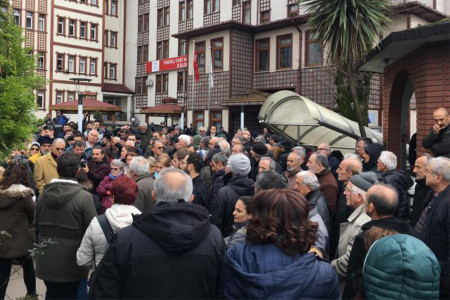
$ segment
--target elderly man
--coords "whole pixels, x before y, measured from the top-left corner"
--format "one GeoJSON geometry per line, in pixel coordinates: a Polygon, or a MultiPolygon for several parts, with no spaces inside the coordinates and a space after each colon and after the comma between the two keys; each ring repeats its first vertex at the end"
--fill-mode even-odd
{"type": "Polygon", "coordinates": [[[297,148],[299,149],[294,150],[290,153],[289,154],[287,158],[287,168],[285,173],[285,177],[286,177],[288,181],[287,184],[287,188],[291,189],[295,189],[295,186],[296,174],[302,171],[301,166],[303,163],[305,158],[306,152],[304,148],[302,147],[297,148]]]}
{"type": "Polygon", "coordinates": [[[327,201],[328,207],[330,211],[330,215],[333,220],[336,212],[336,208],[338,192],[338,186],[336,180],[332,174],[328,162],[327,158],[323,155],[319,153],[312,153],[308,161],[307,166],[317,177],[319,181],[320,185],[320,190],[324,196],[327,201]]]}
{"type": "Polygon", "coordinates": [[[36,188],[39,194],[43,192],[44,186],[51,182],[52,179],[59,177],[57,170],[57,165],[56,161],[59,156],[64,152],[65,148],[65,142],[62,138],[58,138],[53,140],[52,151],[43,156],[39,157],[36,161],[34,168],[33,178],[35,183],[36,188]]]}
{"type": "Polygon", "coordinates": [[[359,175],[354,175],[350,178],[345,190],[345,192],[347,199],[347,205],[354,209],[353,213],[349,216],[347,223],[342,223],[340,229],[341,233],[339,242],[337,258],[331,261],[331,263],[339,276],[341,282],[345,281],[347,277],[347,273],[348,263],[353,244],[355,238],[360,232],[362,225],[370,221],[370,217],[366,213],[366,193],[371,186],[378,182],[375,172],[367,172],[359,175]]]}
{"type": "Polygon", "coordinates": [[[355,152],[362,160],[364,155],[366,146],[372,144],[373,142],[370,138],[364,137],[358,138],[355,152]]]}
{"type": "Polygon", "coordinates": [[[251,147],[250,156],[252,157],[250,158],[251,164],[251,173],[250,178],[252,178],[252,180],[256,180],[256,177],[258,173],[259,164],[260,158],[267,155],[267,148],[264,143],[260,142],[255,142],[251,147]]]}
{"type": "Polygon", "coordinates": [[[261,157],[259,161],[258,168],[258,173],[260,173],[264,171],[275,171],[276,169],[276,163],[272,158],[268,157],[261,157]]]}
{"type": "Polygon", "coordinates": [[[432,189],[434,196],[423,212],[415,227],[420,238],[433,252],[438,260],[441,267],[440,299],[448,299],[450,290],[449,280],[450,264],[450,181],[450,158],[440,157],[431,159],[426,168],[426,185],[432,189]]]}
{"type": "Polygon", "coordinates": [[[151,130],[148,129],[148,127],[147,123],[143,122],[142,122],[139,124],[138,133],[141,137],[141,142],[140,144],[142,151],[145,151],[149,145],[152,137],[152,133],[151,130]]]}
{"type": "Polygon", "coordinates": [[[159,140],[156,140],[152,141],[152,156],[157,159],[163,154],[164,154],[164,144],[159,140]]]}
{"type": "Polygon", "coordinates": [[[91,159],[92,157],[93,148],[96,146],[99,146],[97,143],[99,139],[99,134],[97,130],[91,129],[87,135],[87,139],[85,145],[85,155],[87,160],[91,159]]]}
{"type": "Polygon", "coordinates": [[[396,155],[392,152],[388,151],[382,151],[378,159],[377,163],[377,167],[381,181],[394,187],[398,194],[399,201],[397,209],[395,216],[401,218],[409,218],[410,210],[410,205],[408,196],[407,191],[414,183],[410,176],[405,171],[401,170],[396,170],[397,164],[397,159],[396,155]]]}
{"type": "Polygon", "coordinates": [[[325,143],[323,143],[318,145],[317,152],[322,154],[326,156],[333,175],[337,180],[337,176],[338,178],[336,171],[339,166],[340,162],[337,158],[331,155],[330,155],[332,150],[330,145],[325,143]]]}
{"type": "Polygon", "coordinates": [[[224,237],[228,236],[233,232],[233,228],[232,228],[234,221],[233,213],[236,202],[240,196],[252,196],[254,193],[254,181],[248,178],[247,176],[251,169],[250,164],[250,160],[243,154],[237,154],[231,156],[228,163],[232,177],[227,186],[220,189],[217,195],[217,199],[211,204],[211,222],[217,226],[221,231],[224,237]]]}
{"type": "Polygon", "coordinates": [[[225,169],[227,165],[228,161],[228,157],[221,153],[216,153],[212,158],[210,164],[211,170],[213,174],[211,180],[212,184],[210,194],[210,205],[216,200],[217,194],[220,189],[226,185],[225,178],[227,174],[225,169]]]}
{"type": "Polygon", "coordinates": [[[316,207],[320,216],[321,216],[328,231],[330,231],[331,223],[329,212],[326,201],[324,197],[320,191],[320,185],[316,175],[310,171],[300,171],[296,176],[295,189],[307,199],[311,209],[312,208],[316,207]]]}
{"type": "Polygon", "coordinates": [[[252,142],[252,137],[250,131],[247,130],[243,130],[242,133],[243,144],[245,149],[247,153],[250,153],[252,142]]]}
{"type": "Polygon", "coordinates": [[[175,149],[178,150],[182,149],[183,148],[187,148],[192,142],[191,137],[187,135],[183,134],[178,137],[178,140],[175,145],[175,149]]]}
{"type": "Polygon", "coordinates": [[[114,298],[135,299],[139,298],[148,299],[152,298],[163,299],[214,299],[223,297],[222,281],[222,256],[225,250],[225,245],[219,230],[210,224],[208,210],[201,206],[191,204],[193,187],[191,179],[183,171],[172,168],[166,168],[161,171],[156,180],[153,195],[156,201],[156,207],[153,212],[144,212],[141,216],[134,219],[133,224],[117,232],[117,237],[111,244],[96,272],[90,293],[90,297],[94,299],[110,299],[114,298]]]}
{"type": "Polygon", "coordinates": [[[422,142],[422,146],[427,149],[430,149],[435,156],[439,156],[450,157],[450,116],[446,108],[440,107],[433,112],[433,118],[435,123],[431,129],[429,134],[423,138],[422,142]]]}
{"type": "Polygon", "coordinates": [[[389,185],[381,184],[375,184],[368,190],[366,195],[367,199],[366,210],[366,214],[372,219],[361,227],[362,232],[355,238],[349,260],[346,283],[343,295],[343,299],[353,299],[362,286],[363,279],[362,272],[364,261],[367,253],[366,249],[365,240],[366,232],[373,227],[378,227],[383,229],[395,231],[402,234],[414,235],[414,231],[407,219],[401,219],[394,216],[399,202],[397,193],[395,189],[389,185]]]}
{"type": "Polygon", "coordinates": [[[153,190],[154,180],[151,176],[150,171],[150,165],[148,160],[141,156],[133,158],[129,166],[131,177],[135,180],[138,187],[138,195],[133,205],[137,208],[142,212],[147,211],[152,211],[155,205],[152,199],[152,194],[153,190]]]}
{"type": "Polygon", "coordinates": [[[426,154],[416,159],[413,171],[416,175],[415,182],[416,182],[414,196],[414,200],[410,214],[410,218],[411,226],[415,226],[421,215],[424,209],[431,199],[433,195],[431,188],[427,186],[425,180],[426,166],[431,157],[430,155],[426,154]]]}

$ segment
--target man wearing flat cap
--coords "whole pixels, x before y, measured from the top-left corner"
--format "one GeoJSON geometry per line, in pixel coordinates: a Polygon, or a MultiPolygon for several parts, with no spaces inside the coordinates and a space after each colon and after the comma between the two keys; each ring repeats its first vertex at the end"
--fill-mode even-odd
{"type": "Polygon", "coordinates": [[[361,232],[361,226],[372,219],[366,214],[366,193],[372,185],[378,182],[376,174],[373,172],[366,172],[360,174],[351,176],[344,192],[346,196],[348,206],[354,209],[353,213],[348,217],[347,222],[341,223],[340,228],[340,235],[336,259],[332,260],[331,263],[339,276],[340,282],[345,282],[347,275],[348,262],[355,237],[361,232]]]}
{"type": "Polygon", "coordinates": [[[248,178],[247,175],[251,170],[250,161],[246,155],[240,153],[231,156],[228,162],[228,166],[232,175],[232,178],[228,184],[228,185],[219,189],[217,196],[213,203],[211,203],[211,223],[215,224],[221,231],[224,237],[229,236],[233,231],[232,224],[233,226],[234,220],[233,213],[235,205],[240,196],[252,196],[254,193],[254,181],[248,178]]]}

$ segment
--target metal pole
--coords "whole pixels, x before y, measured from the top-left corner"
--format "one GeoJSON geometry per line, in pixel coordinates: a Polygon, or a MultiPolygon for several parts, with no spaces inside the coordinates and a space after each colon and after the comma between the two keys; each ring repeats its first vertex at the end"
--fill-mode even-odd
{"type": "Polygon", "coordinates": [[[83,96],[79,91],[78,96],[78,123],[79,131],[82,132],[83,132],[83,96]]]}
{"type": "Polygon", "coordinates": [[[184,112],[186,104],[186,81],[187,83],[186,76],[186,69],[184,69],[183,74],[183,104],[181,112],[181,119],[180,121],[181,125],[180,125],[182,132],[184,129],[184,112]]]}
{"type": "Polygon", "coordinates": [[[240,127],[243,131],[244,127],[244,107],[245,106],[241,105],[241,110],[240,123],[240,127]]]}

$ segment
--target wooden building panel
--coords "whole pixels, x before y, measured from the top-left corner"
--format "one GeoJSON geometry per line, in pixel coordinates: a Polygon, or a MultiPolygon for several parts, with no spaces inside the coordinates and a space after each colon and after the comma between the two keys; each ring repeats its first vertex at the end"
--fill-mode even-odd
{"type": "Polygon", "coordinates": [[[35,11],[35,1],[33,0],[26,0],[26,10],[29,11],[35,11]]]}
{"type": "Polygon", "coordinates": [[[144,108],[148,106],[147,104],[148,100],[147,95],[136,95],[135,98],[136,109],[140,109],[144,108]]]}
{"type": "Polygon", "coordinates": [[[46,51],[47,49],[47,34],[42,32],[38,32],[37,43],[37,50],[40,51],[46,51]]]}
{"type": "Polygon", "coordinates": [[[241,5],[236,5],[232,7],[232,20],[237,22],[241,22],[241,12],[242,8],[241,5]]]}
{"type": "Polygon", "coordinates": [[[308,68],[302,69],[301,84],[301,94],[307,98],[323,106],[332,110],[337,110],[336,95],[335,76],[334,68],[329,66],[320,67],[308,68]]]}
{"type": "Polygon", "coordinates": [[[47,14],[47,4],[48,6],[47,0],[39,0],[38,5],[38,12],[40,13],[47,14]]]}
{"type": "Polygon", "coordinates": [[[231,69],[232,76],[231,74],[232,81],[231,86],[231,97],[247,93],[252,87],[248,82],[252,82],[253,66],[253,60],[248,58],[253,58],[253,35],[249,33],[235,30],[231,32],[231,69]]]}
{"type": "MultiPolygon", "coordinates": [[[[209,73],[204,73],[199,75],[199,82],[195,83],[194,88],[192,88],[192,77],[191,75],[188,81],[187,104],[188,109],[201,110],[208,108],[208,97],[209,77],[209,73]],[[193,98],[196,101],[192,101],[193,98]]],[[[230,87],[229,72],[214,72],[214,86],[211,90],[211,95],[209,103],[211,109],[223,109],[222,103],[229,99],[229,89],[230,87]]]]}

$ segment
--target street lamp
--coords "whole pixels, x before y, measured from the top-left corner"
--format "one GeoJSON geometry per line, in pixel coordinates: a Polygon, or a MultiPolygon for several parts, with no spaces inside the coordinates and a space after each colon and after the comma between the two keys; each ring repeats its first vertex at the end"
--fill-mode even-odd
{"type": "Polygon", "coordinates": [[[85,83],[85,92],[88,84],[92,79],[80,77],[75,77],[77,78],[70,78],[68,79],[74,82],[75,82],[76,88],[78,95],[78,120],[79,132],[83,132],[83,105],[83,95],[80,91],[81,86],[80,85],[81,83],[85,83]]]}

